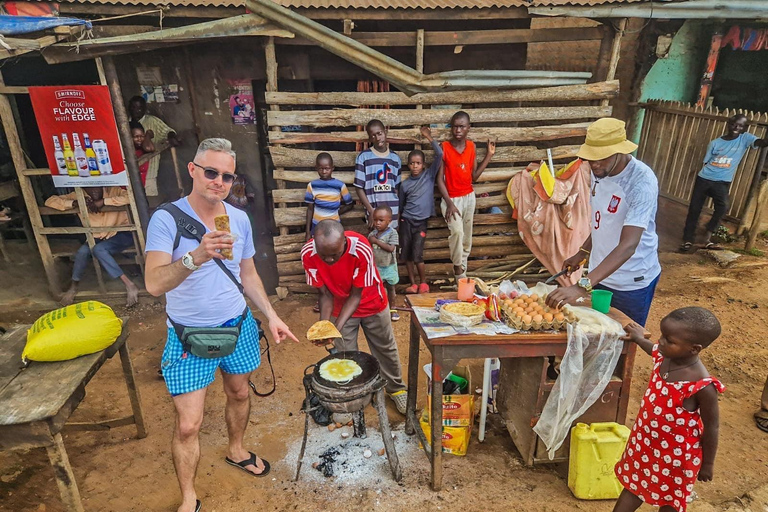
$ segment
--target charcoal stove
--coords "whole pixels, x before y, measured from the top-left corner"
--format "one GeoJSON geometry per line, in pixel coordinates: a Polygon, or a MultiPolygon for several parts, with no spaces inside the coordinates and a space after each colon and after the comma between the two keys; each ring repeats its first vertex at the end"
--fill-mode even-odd
{"type": "MultiPolygon", "coordinates": [[[[322,405],[333,413],[352,413],[354,437],[367,438],[364,414],[364,408],[372,402],[378,414],[380,429],[386,453],[395,481],[400,481],[402,475],[391,432],[385,404],[384,388],[386,384],[379,371],[379,364],[375,357],[367,353],[359,351],[337,352],[333,350],[330,355],[305,369],[304,384],[307,397],[305,407],[309,408],[310,395],[314,394],[322,405]],[[320,376],[319,369],[323,363],[333,359],[349,359],[354,361],[362,368],[362,373],[348,382],[342,383],[328,381],[320,376]]],[[[305,427],[303,441],[299,456],[295,481],[299,478],[307,439],[310,414],[310,410],[305,410],[305,427]]]]}

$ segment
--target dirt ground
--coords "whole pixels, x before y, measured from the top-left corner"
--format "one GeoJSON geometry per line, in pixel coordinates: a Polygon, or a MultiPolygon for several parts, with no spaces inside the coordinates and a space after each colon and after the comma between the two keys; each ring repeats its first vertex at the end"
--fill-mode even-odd
{"type": "MultiPolygon", "coordinates": [[[[246,510],[424,510],[500,510],[609,512],[614,504],[609,501],[581,501],[573,498],[562,475],[553,466],[526,468],[500,421],[492,414],[485,443],[478,443],[475,428],[467,457],[445,456],[444,488],[434,493],[428,486],[429,465],[414,439],[402,434],[403,419],[389,402],[389,412],[397,437],[397,447],[405,470],[401,485],[393,482],[384,458],[375,453],[381,445],[373,410],[368,408],[369,438],[363,444],[347,446],[351,470],[331,480],[323,477],[309,465],[324,447],[342,443],[339,433],[316,427],[310,429],[308,454],[299,483],[292,482],[303,428],[301,376],[305,367],[323,357],[325,352],[306,343],[272,345],[278,392],[267,398],[254,398],[247,443],[255,452],[273,462],[272,474],[260,480],[224,465],[226,430],[223,417],[224,398],[219,376],[210,388],[201,436],[202,455],[196,484],[205,512],[224,512],[246,510]],[[360,454],[367,445],[375,452],[371,459],[361,459],[360,454]]],[[[721,397],[721,435],[714,482],[696,485],[697,497],[689,511],[768,511],[768,436],[755,428],[752,418],[768,369],[768,267],[765,259],[743,256],[738,269],[722,270],[700,255],[662,254],[663,272],[647,327],[657,336],[660,319],[673,308],[693,304],[711,308],[723,323],[723,335],[701,356],[710,371],[725,383],[728,389],[721,397]]],[[[156,370],[163,348],[165,332],[162,306],[145,299],[139,308],[132,310],[130,345],[150,436],[137,441],[133,427],[121,427],[108,432],[66,434],[65,442],[86,511],[175,511],[179,496],[169,449],[174,416],[172,403],[156,370]]],[[[0,453],[0,511],[63,511],[44,449],[0,453]]],[[[87,396],[72,418],[76,420],[100,420],[131,410],[117,357],[106,364],[87,387],[87,396]]],[[[316,318],[311,309],[314,299],[308,296],[292,296],[275,306],[297,335],[303,333],[316,318]]],[[[636,361],[628,424],[634,418],[650,372],[650,359],[640,352],[636,361]]],[[[407,359],[408,314],[395,325],[404,367],[407,359]]],[[[0,316],[5,324],[31,320],[37,315],[30,312],[0,316]]],[[[256,372],[254,381],[261,390],[269,383],[265,365],[256,372]]],[[[470,361],[477,381],[482,377],[481,361],[470,361]]],[[[426,382],[420,382],[419,406],[423,406],[426,382]]],[[[422,346],[422,362],[429,360],[422,346]]]]}

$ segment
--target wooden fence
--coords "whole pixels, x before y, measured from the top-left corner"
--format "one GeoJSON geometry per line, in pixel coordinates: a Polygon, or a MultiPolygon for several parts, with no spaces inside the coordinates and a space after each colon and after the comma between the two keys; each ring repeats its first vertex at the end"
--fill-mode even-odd
{"type": "MultiPolygon", "coordinates": [[[[551,147],[555,161],[565,162],[573,158],[591,120],[611,115],[611,107],[599,103],[618,94],[618,80],[591,84],[512,91],[463,91],[420,94],[410,97],[398,92],[346,92],[312,93],[267,92],[269,135],[269,146],[278,188],[272,191],[275,223],[281,232],[273,240],[278,263],[279,285],[293,291],[308,291],[300,259],[300,249],[303,244],[306,209],[303,201],[307,183],[318,178],[313,168],[317,152],[328,151],[333,157],[336,170],[334,176],[346,183],[356,198],[352,185],[357,144],[367,140],[367,134],[359,128],[375,117],[389,126],[389,140],[405,164],[408,151],[414,147],[429,148],[419,134],[418,125],[434,124],[433,135],[438,142],[448,137],[446,126],[453,112],[461,108],[470,114],[472,121],[470,137],[478,143],[478,161],[484,157],[488,138],[497,140],[497,152],[475,188],[478,198],[473,230],[473,247],[468,271],[481,276],[514,269],[530,261],[533,257],[518,235],[505,194],[507,182],[529,163],[546,157],[545,148],[551,147]],[[499,207],[503,213],[485,213],[490,207],[499,207]],[[372,109],[385,104],[389,109],[372,109]]],[[[431,219],[424,253],[429,279],[434,280],[452,275],[448,245],[448,228],[439,215],[431,219]]],[[[347,229],[364,232],[363,209],[358,205],[341,217],[347,229]]],[[[541,273],[541,266],[537,263],[525,268],[528,273],[541,273]]],[[[429,163],[433,157],[432,151],[425,151],[429,163]]],[[[404,164],[403,179],[409,175],[404,164]]]]}
{"type": "MultiPolygon", "coordinates": [[[[651,101],[641,105],[646,110],[637,157],[651,167],[658,177],[661,196],[688,205],[696,177],[701,168],[709,142],[725,133],[728,118],[738,113],[746,115],[749,121],[748,131],[764,139],[768,131],[768,114],[736,110],[703,109],[689,104],[665,101],[651,101]]],[[[741,221],[748,210],[748,203],[754,196],[757,189],[759,175],[756,171],[759,157],[759,151],[749,151],[743,159],[736,172],[730,190],[731,205],[726,217],[733,221],[741,221]]],[[[712,208],[710,199],[705,208],[712,208]]]]}

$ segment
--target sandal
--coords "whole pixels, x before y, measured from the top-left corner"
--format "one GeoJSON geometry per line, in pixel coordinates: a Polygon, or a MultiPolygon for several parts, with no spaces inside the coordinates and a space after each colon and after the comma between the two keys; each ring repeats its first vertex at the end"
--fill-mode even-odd
{"type": "Polygon", "coordinates": [[[768,418],[766,418],[755,416],[755,422],[757,427],[764,432],[768,433],[768,418]]]}
{"type": "Polygon", "coordinates": [[[723,248],[717,244],[713,242],[707,242],[704,247],[704,249],[709,250],[722,250],[723,248]]]}
{"type": "Polygon", "coordinates": [[[249,452],[250,456],[248,459],[238,462],[234,461],[228,457],[225,457],[225,462],[228,464],[238,468],[252,476],[259,477],[263,477],[269,474],[271,467],[270,463],[265,459],[261,459],[264,465],[264,470],[260,473],[254,473],[245,468],[249,465],[254,465],[252,466],[257,467],[256,463],[257,457],[253,452],[249,452]]]}
{"type": "Polygon", "coordinates": [[[320,309],[319,302],[313,306],[313,312],[318,313],[320,312],[320,309]]]}
{"type": "Polygon", "coordinates": [[[679,251],[683,253],[687,253],[690,252],[693,246],[692,242],[685,242],[680,246],[679,251]]]}
{"type": "Polygon", "coordinates": [[[405,293],[408,294],[417,294],[418,292],[418,288],[416,284],[412,284],[405,289],[405,293]]]}
{"type": "Polygon", "coordinates": [[[422,283],[419,285],[418,292],[420,294],[428,293],[430,292],[429,285],[426,283],[422,283]]]}
{"type": "Polygon", "coordinates": [[[394,321],[399,321],[400,317],[398,312],[395,310],[390,310],[391,316],[391,320],[394,321]]]}
{"type": "Polygon", "coordinates": [[[194,512],[200,512],[202,507],[202,503],[200,500],[196,500],[196,507],[194,512]]]}

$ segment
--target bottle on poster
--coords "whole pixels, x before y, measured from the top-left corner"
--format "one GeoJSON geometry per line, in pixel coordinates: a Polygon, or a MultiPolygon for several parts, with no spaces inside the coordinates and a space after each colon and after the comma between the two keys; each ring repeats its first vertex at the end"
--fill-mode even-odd
{"type": "Polygon", "coordinates": [[[92,142],[92,145],[97,157],[98,166],[101,173],[107,175],[112,173],[112,169],[111,162],[108,150],[105,141],[97,139],[92,142]]]}
{"type": "Polygon", "coordinates": [[[89,172],[91,176],[100,176],[96,154],[92,147],[92,145],[88,133],[83,133],[84,144],[85,148],[85,154],[88,162],[89,172]]]}
{"type": "Polygon", "coordinates": [[[81,145],[80,139],[78,133],[73,133],[73,140],[75,160],[77,165],[78,175],[85,178],[90,177],[90,172],[86,155],[81,145]]]}
{"type": "Polygon", "coordinates": [[[56,161],[57,167],[57,171],[59,175],[68,175],[67,165],[58,136],[53,135],[54,153],[54,157],[56,161]]]}
{"type": "Polygon", "coordinates": [[[63,154],[64,156],[68,175],[74,177],[78,177],[78,171],[77,164],[75,160],[74,152],[72,150],[66,133],[62,133],[63,154]]]}

